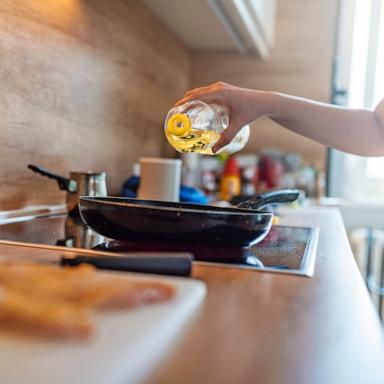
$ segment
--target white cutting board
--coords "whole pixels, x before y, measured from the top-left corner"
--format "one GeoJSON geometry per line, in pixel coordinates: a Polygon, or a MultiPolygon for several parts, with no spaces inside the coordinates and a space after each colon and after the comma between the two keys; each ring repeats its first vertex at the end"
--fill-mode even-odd
{"type": "MultiPolygon", "coordinates": [[[[166,278],[160,277],[156,279],[172,283],[177,289],[176,297],[165,303],[155,304],[133,310],[96,314],[95,319],[97,333],[91,341],[84,343],[41,341],[0,334],[0,384],[102,384],[139,383],[148,378],[151,372],[167,355],[181,337],[184,329],[192,320],[205,296],[205,284],[199,281],[185,278],[166,278]]],[[[135,276],[148,278],[148,275],[131,274],[135,276]]]]}

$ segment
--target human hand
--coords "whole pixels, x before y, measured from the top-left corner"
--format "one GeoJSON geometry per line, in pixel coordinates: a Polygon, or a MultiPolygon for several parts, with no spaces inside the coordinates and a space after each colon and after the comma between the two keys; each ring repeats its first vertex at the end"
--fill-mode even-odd
{"type": "Polygon", "coordinates": [[[225,105],[229,111],[229,125],[213,148],[213,152],[216,152],[231,142],[234,137],[243,126],[251,123],[260,117],[267,114],[264,101],[262,102],[266,96],[265,92],[242,88],[221,82],[217,82],[210,85],[194,89],[187,92],[183,98],[176,103],[176,107],[192,100],[201,100],[209,104],[214,103],[225,105]]]}

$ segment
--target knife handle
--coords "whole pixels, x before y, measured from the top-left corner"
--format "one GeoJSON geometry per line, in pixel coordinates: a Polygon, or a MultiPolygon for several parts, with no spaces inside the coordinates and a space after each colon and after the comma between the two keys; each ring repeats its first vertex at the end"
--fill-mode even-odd
{"type": "Polygon", "coordinates": [[[180,253],[174,256],[88,256],[84,255],[66,256],[62,256],[61,261],[61,265],[66,266],[76,266],[83,263],[90,264],[99,269],[135,272],[142,273],[148,273],[165,275],[184,276],[189,276],[192,268],[192,255],[188,253],[180,253]]]}

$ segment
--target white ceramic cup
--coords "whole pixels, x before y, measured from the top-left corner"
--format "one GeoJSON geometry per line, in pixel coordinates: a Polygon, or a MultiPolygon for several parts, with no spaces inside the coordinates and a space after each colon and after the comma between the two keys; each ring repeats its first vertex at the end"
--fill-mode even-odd
{"type": "Polygon", "coordinates": [[[157,200],[177,202],[179,201],[182,160],[178,159],[152,158],[140,158],[140,184],[138,194],[138,199],[153,200],[157,200]]]}

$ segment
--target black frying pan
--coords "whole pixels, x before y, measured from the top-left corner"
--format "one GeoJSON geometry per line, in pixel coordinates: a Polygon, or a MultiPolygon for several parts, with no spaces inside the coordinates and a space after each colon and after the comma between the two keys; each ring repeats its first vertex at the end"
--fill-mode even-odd
{"type": "Polygon", "coordinates": [[[280,190],[259,195],[234,207],[221,207],[184,203],[144,200],[115,197],[92,197],[86,196],[80,197],[79,205],[81,217],[86,224],[98,233],[110,238],[123,241],[136,240],[161,241],[194,244],[217,244],[244,247],[254,244],[262,240],[267,234],[272,224],[273,213],[260,211],[260,209],[270,204],[283,203],[295,201],[301,192],[294,190],[280,190]]]}

